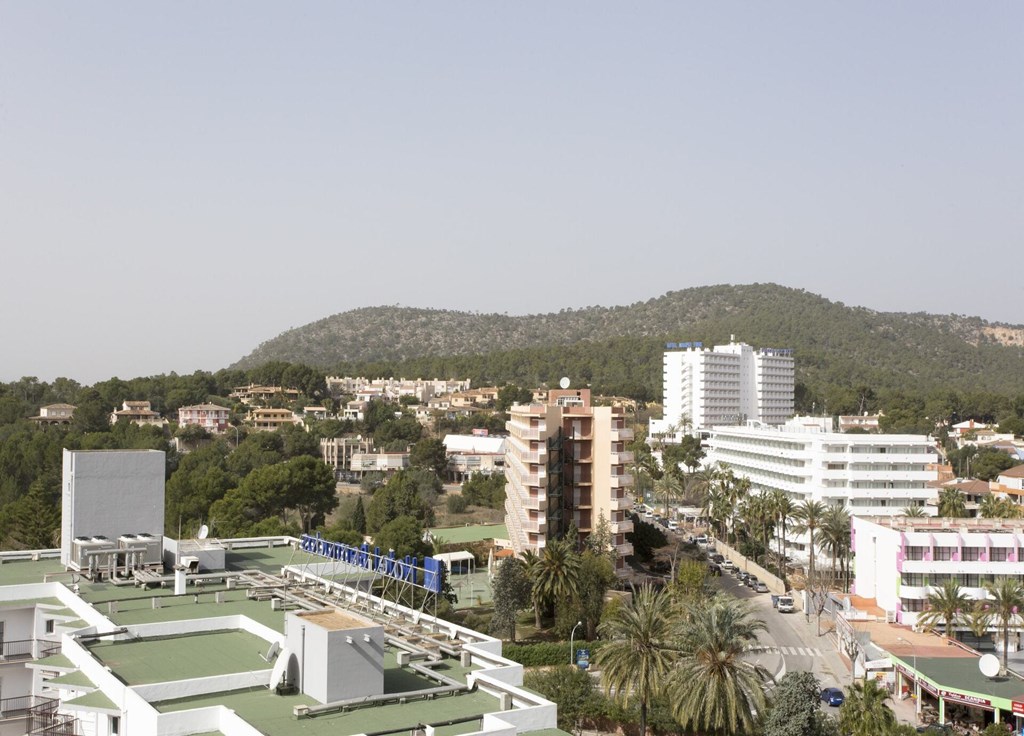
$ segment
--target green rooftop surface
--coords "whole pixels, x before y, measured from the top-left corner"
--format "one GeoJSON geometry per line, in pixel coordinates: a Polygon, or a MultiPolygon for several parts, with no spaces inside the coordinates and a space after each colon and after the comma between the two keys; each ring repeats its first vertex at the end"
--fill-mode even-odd
{"type": "MultiPolygon", "coordinates": [[[[973,657],[918,657],[916,667],[927,678],[938,684],[944,689],[955,691],[990,695],[1011,700],[1024,700],[1024,681],[1014,676],[988,678],[979,672],[978,659],[973,657]]],[[[908,668],[913,669],[912,658],[903,663],[908,668]]]]}
{"type": "Polygon", "coordinates": [[[113,710],[120,712],[120,708],[104,694],[101,690],[97,690],[67,701],[63,704],[70,705],[75,705],[92,708],[99,708],[113,710]]]}
{"type": "Polygon", "coordinates": [[[431,534],[435,540],[440,539],[446,543],[457,544],[496,539],[508,539],[508,532],[505,524],[494,524],[492,525],[478,525],[430,529],[431,534]]]}
{"type": "Polygon", "coordinates": [[[418,724],[439,723],[453,719],[495,712],[499,707],[497,699],[480,691],[440,697],[433,700],[418,700],[407,703],[364,707],[344,713],[339,712],[298,720],[292,714],[294,706],[302,704],[311,706],[319,704],[311,698],[303,695],[280,696],[265,687],[249,691],[214,694],[204,697],[157,704],[158,711],[167,712],[221,705],[236,711],[237,715],[269,736],[288,736],[301,733],[313,736],[378,732],[391,730],[408,732],[418,724]]]}
{"type": "Polygon", "coordinates": [[[65,571],[64,567],[58,558],[49,558],[37,561],[26,560],[22,561],[6,561],[0,564],[0,586],[30,583],[44,582],[43,578],[45,574],[65,571]]]}
{"type": "Polygon", "coordinates": [[[58,598],[45,597],[47,598],[10,600],[4,601],[0,601],[0,608],[20,608],[33,606],[39,604],[43,604],[55,606],[62,606],[61,602],[58,598]]]}
{"type": "Polygon", "coordinates": [[[228,570],[250,570],[254,569],[277,574],[283,566],[296,563],[300,560],[314,556],[293,549],[289,545],[271,548],[261,547],[227,551],[225,558],[225,565],[228,570]]]}
{"type": "Polygon", "coordinates": [[[47,668],[62,669],[75,669],[76,666],[69,658],[62,654],[55,654],[35,660],[34,664],[47,668]]]}
{"type": "Polygon", "coordinates": [[[261,658],[268,646],[266,641],[248,632],[238,630],[201,633],[174,637],[118,641],[100,640],[87,644],[91,652],[117,676],[130,686],[228,674],[261,671],[273,667],[261,658]]]}
{"type": "Polygon", "coordinates": [[[79,670],[61,675],[57,677],[47,680],[47,685],[53,687],[68,686],[66,687],[80,688],[84,687],[96,690],[96,686],[89,677],[84,674],[79,670]]]}

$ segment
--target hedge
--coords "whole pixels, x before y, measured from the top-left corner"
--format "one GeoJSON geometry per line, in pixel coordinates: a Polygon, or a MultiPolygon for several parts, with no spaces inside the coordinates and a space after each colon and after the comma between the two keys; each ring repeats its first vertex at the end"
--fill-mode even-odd
{"type": "MultiPolygon", "coordinates": [[[[503,656],[519,663],[526,667],[553,666],[569,664],[570,650],[570,641],[561,642],[543,642],[528,644],[518,644],[504,643],[502,650],[503,656]]],[[[573,650],[582,648],[589,649],[592,659],[596,651],[606,642],[600,640],[591,642],[575,640],[572,646],[573,650]]],[[[572,651],[573,659],[576,651],[572,651]]]]}

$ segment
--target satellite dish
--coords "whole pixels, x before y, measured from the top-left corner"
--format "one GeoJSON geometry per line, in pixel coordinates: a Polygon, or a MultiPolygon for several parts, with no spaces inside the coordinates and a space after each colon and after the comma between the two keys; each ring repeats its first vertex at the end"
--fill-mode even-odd
{"type": "Polygon", "coordinates": [[[991,678],[997,676],[1000,670],[1000,661],[994,654],[985,654],[980,658],[978,663],[979,669],[984,676],[991,678]]]}
{"type": "Polygon", "coordinates": [[[563,389],[569,389],[571,382],[569,377],[565,376],[560,379],[559,385],[563,389]]]}
{"type": "Polygon", "coordinates": [[[199,540],[203,540],[207,538],[209,533],[209,529],[207,525],[203,524],[200,528],[198,532],[197,537],[199,540]]]}
{"type": "Polygon", "coordinates": [[[266,654],[264,655],[260,655],[264,660],[269,663],[278,655],[281,650],[280,642],[274,641],[270,645],[266,654]]]}

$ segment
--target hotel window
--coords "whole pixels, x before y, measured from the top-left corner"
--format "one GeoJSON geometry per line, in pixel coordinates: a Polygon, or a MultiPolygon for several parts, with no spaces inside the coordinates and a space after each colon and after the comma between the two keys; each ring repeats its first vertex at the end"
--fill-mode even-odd
{"type": "Polygon", "coordinates": [[[959,585],[966,587],[972,587],[977,588],[981,587],[980,575],[962,574],[957,577],[959,585]]]}
{"type": "Polygon", "coordinates": [[[998,562],[1007,561],[1007,548],[1003,547],[992,547],[989,552],[989,557],[990,561],[998,562]]]}
{"type": "Polygon", "coordinates": [[[933,560],[938,561],[948,561],[952,559],[953,547],[937,546],[933,548],[933,560]]]}
{"type": "Polygon", "coordinates": [[[924,575],[921,573],[902,573],[902,585],[911,586],[919,587],[924,585],[924,575]]]}
{"type": "Polygon", "coordinates": [[[901,598],[901,607],[903,611],[914,612],[920,612],[924,610],[925,602],[923,599],[917,599],[901,598]]]}
{"type": "Polygon", "coordinates": [[[976,561],[980,560],[981,554],[981,547],[964,547],[962,550],[962,561],[976,561]]]}
{"type": "Polygon", "coordinates": [[[906,560],[917,561],[923,560],[925,548],[920,546],[909,546],[905,548],[906,560]]]}

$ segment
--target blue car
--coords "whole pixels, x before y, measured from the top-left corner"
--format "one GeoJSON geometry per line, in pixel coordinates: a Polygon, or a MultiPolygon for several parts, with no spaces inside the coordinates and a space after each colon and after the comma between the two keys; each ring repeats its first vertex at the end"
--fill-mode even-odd
{"type": "Polygon", "coordinates": [[[831,687],[822,690],[820,698],[822,701],[833,707],[838,707],[842,705],[844,701],[844,694],[842,689],[831,687]]]}

